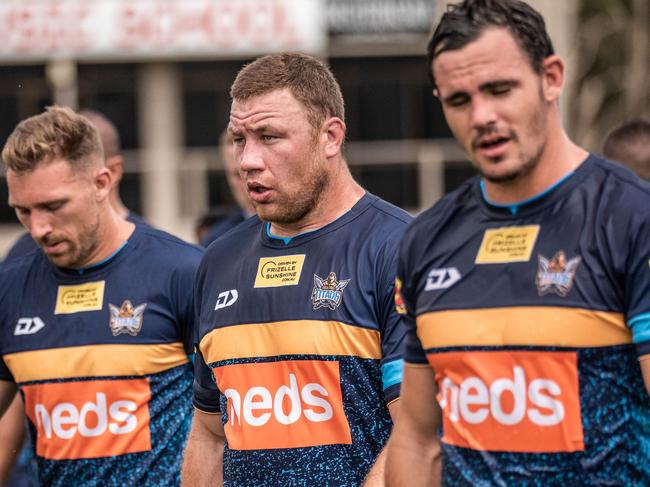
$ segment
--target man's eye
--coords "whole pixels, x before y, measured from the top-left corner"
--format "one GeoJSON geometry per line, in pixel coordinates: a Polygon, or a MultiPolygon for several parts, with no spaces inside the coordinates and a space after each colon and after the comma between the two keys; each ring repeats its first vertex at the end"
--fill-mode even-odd
{"type": "Polygon", "coordinates": [[[508,94],[511,90],[511,86],[505,86],[503,87],[496,87],[491,90],[491,93],[496,96],[508,94]]]}
{"type": "Polygon", "coordinates": [[[446,101],[449,106],[456,107],[460,107],[468,103],[469,101],[469,97],[454,97],[446,101]]]}
{"type": "Polygon", "coordinates": [[[276,140],[279,137],[272,135],[263,135],[262,138],[263,141],[268,142],[276,140]]]}

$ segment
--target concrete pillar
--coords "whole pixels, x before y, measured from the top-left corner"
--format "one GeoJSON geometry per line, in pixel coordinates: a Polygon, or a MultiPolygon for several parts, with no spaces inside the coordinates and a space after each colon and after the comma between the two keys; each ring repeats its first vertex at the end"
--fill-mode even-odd
{"type": "Polygon", "coordinates": [[[155,226],[185,238],[191,237],[186,226],[181,220],[180,173],[184,143],[181,75],[178,66],[170,63],[145,63],[138,66],[137,86],[138,94],[138,122],[141,148],[140,155],[144,217],[155,226]]]}
{"type": "Polygon", "coordinates": [[[46,77],[53,90],[53,101],[55,105],[71,107],[74,111],[78,109],[77,62],[67,59],[52,59],[45,65],[46,77]]]}

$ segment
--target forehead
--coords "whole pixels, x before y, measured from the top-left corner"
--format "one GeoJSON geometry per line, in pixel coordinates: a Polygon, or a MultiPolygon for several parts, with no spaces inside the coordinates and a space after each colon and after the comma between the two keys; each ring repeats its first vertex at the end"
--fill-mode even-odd
{"type": "Polygon", "coordinates": [[[67,161],[60,159],[56,159],[52,161],[39,163],[34,170],[18,174],[11,170],[7,171],[7,183],[9,191],[9,204],[26,207],[66,197],[72,194],[78,194],[80,186],[84,186],[88,184],[84,171],[74,170],[67,161]]]}
{"type": "Polygon", "coordinates": [[[233,100],[231,107],[229,130],[258,130],[267,125],[288,123],[307,118],[307,111],[303,104],[296,99],[288,88],[268,92],[243,101],[233,100]]]}
{"type": "Polygon", "coordinates": [[[526,75],[535,74],[525,53],[508,30],[504,28],[493,28],[485,31],[474,41],[457,50],[444,51],[431,63],[438,90],[442,93],[457,89],[470,89],[483,83],[500,79],[517,79],[526,75]]]}

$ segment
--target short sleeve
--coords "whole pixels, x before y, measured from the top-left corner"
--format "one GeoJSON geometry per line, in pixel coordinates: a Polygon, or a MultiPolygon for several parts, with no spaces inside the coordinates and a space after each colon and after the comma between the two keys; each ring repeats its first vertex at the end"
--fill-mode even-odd
{"type": "Polygon", "coordinates": [[[411,252],[407,240],[403,239],[400,246],[399,259],[397,267],[397,277],[395,283],[395,306],[397,310],[401,315],[405,330],[405,340],[403,354],[404,361],[408,363],[419,364],[427,364],[426,356],[418,336],[417,331],[415,312],[416,308],[416,298],[415,300],[417,280],[410,266],[409,259],[411,252]]]}
{"type": "Polygon", "coordinates": [[[213,378],[212,371],[205,362],[202,354],[197,345],[194,358],[194,371],[193,394],[192,402],[195,408],[206,413],[220,413],[220,393],[213,378]]]}
{"type": "Polygon", "coordinates": [[[626,316],[628,325],[632,332],[633,340],[640,358],[650,359],[650,209],[650,196],[649,194],[642,215],[637,214],[638,223],[633,220],[630,226],[631,233],[628,232],[632,245],[626,246],[629,250],[626,261],[625,284],[626,316]]]}
{"type": "Polygon", "coordinates": [[[193,353],[194,345],[197,340],[196,319],[194,300],[194,284],[195,274],[199,264],[203,251],[197,247],[192,247],[176,258],[182,259],[177,265],[173,278],[173,287],[172,292],[175,297],[176,309],[176,317],[179,336],[188,355],[193,353]]]}
{"type": "Polygon", "coordinates": [[[4,358],[0,358],[0,381],[15,382],[13,375],[7,366],[4,360],[4,358]]]}
{"type": "Polygon", "coordinates": [[[381,255],[384,263],[380,280],[381,290],[381,342],[382,354],[381,367],[383,388],[386,402],[389,403],[399,397],[403,373],[403,362],[402,355],[405,332],[404,324],[402,322],[402,317],[395,308],[395,294],[394,281],[397,269],[397,256],[398,244],[396,240],[387,242],[381,255]]]}

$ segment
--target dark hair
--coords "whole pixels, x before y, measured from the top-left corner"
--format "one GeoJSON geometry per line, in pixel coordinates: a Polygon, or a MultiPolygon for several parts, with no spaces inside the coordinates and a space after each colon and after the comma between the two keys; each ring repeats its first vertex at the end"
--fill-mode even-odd
{"type": "Polygon", "coordinates": [[[263,56],[257,59],[240,70],[230,90],[231,97],[235,100],[242,101],[279,89],[288,88],[294,97],[307,108],[310,124],[317,129],[327,117],[337,117],[345,121],[344,102],[339,85],[328,66],[321,61],[309,55],[297,53],[280,53],[263,56]]]}
{"type": "Polygon", "coordinates": [[[641,177],[650,181],[650,122],[640,119],[629,121],[621,125],[610,133],[607,137],[604,146],[603,152],[606,157],[622,164],[626,166],[635,172],[641,177]]]}
{"type": "Polygon", "coordinates": [[[433,73],[432,64],[434,59],[444,51],[457,50],[476,40],[488,28],[506,28],[511,34],[526,54],[534,71],[541,74],[543,60],[553,54],[554,50],[542,16],[525,2],[520,0],[465,0],[460,3],[448,5],[446,10],[434,31],[427,47],[428,72],[435,87],[436,84],[433,73]]]}
{"type": "Polygon", "coordinates": [[[19,123],[7,140],[2,153],[2,158],[6,168],[20,174],[32,171],[41,163],[47,163],[57,158],[65,159],[73,169],[83,169],[99,163],[103,164],[104,159],[102,145],[97,131],[90,121],[83,116],[66,107],[50,106],[42,113],[26,119],[19,123]]]}

